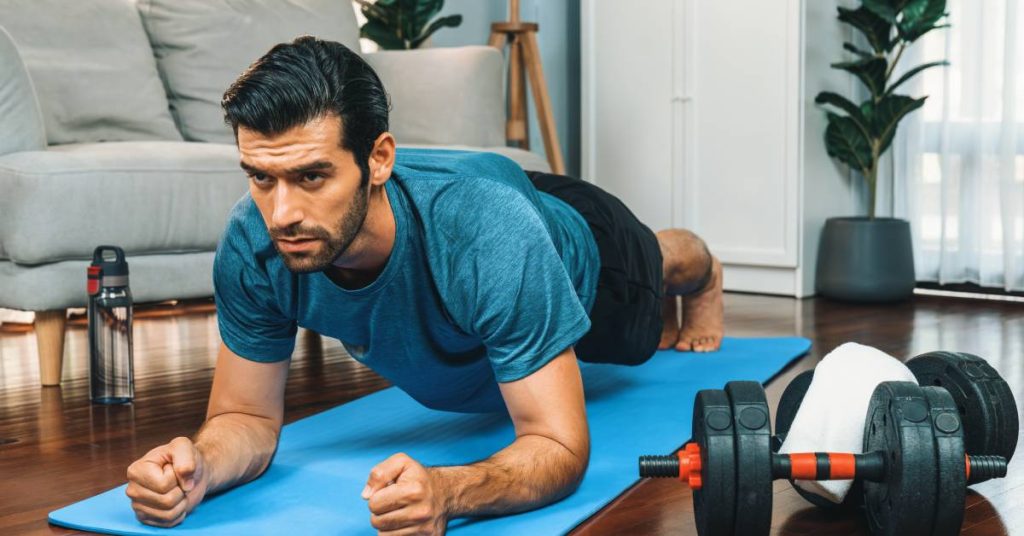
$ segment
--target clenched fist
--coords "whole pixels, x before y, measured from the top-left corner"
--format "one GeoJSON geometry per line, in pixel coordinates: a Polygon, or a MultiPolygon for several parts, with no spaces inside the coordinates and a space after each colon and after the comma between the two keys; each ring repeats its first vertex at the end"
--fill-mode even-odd
{"type": "Polygon", "coordinates": [[[132,507],[140,522],[160,527],[171,527],[180,523],[202,500],[206,492],[207,484],[204,473],[202,455],[189,438],[179,437],[167,444],[155,448],[129,466],[127,471],[128,485],[125,493],[132,501],[132,507]]]}
{"type": "Polygon", "coordinates": [[[384,535],[440,535],[446,532],[447,517],[444,508],[445,501],[443,492],[432,479],[428,470],[405,454],[396,454],[373,468],[362,496],[368,503],[371,514],[371,525],[384,535]]]}

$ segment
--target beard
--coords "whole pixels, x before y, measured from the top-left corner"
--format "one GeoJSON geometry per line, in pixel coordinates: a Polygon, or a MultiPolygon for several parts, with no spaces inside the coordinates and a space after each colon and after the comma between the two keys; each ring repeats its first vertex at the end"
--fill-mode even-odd
{"type": "Polygon", "coordinates": [[[285,228],[274,228],[269,230],[275,248],[281,256],[287,268],[294,273],[309,273],[324,270],[349,247],[361,229],[368,211],[368,198],[367,194],[368,184],[364,183],[359,189],[333,230],[317,226],[303,226],[297,223],[285,228]],[[320,247],[314,250],[299,252],[284,252],[279,248],[276,240],[280,238],[294,238],[297,237],[311,238],[319,241],[320,247]]]}

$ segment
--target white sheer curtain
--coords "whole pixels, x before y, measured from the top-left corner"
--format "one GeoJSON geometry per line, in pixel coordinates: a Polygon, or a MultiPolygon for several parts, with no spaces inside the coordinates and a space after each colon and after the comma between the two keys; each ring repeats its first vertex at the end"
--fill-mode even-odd
{"type": "Polygon", "coordinates": [[[935,30],[910,47],[901,64],[903,70],[927,61],[946,58],[952,65],[930,69],[898,90],[914,96],[930,95],[925,106],[902,123],[892,150],[890,192],[879,196],[878,209],[909,220],[913,230],[917,279],[945,283],[971,282],[1011,290],[1024,290],[1024,134],[1021,130],[1024,111],[1024,36],[1017,35],[1024,22],[1018,0],[951,0],[948,4],[950,28],[935,30]]]}

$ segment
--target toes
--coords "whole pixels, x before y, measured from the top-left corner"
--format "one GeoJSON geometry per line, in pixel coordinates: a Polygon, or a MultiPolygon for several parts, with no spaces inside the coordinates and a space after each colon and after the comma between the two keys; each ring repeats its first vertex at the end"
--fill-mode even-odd
{"type": "Polygon", "coordinates": [[[675,350],[683,352],[688,352],[693,350],[693,340],[684,338],[679,341],[675,346],[675,350]]]}
{"type": "Polygon", "coordinates": [[[710,352],[717,351],[720,347],[720,340],[716,337],[703,337],[696,340],[693,347],[696,352],[710,352]]]}

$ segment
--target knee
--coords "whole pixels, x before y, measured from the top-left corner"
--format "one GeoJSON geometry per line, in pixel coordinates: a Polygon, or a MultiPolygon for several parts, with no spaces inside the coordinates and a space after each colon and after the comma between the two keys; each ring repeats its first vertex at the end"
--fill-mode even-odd
{"type": "Polygon", "coordinates": [[[657,233],[657,235],[663,258],[663,274],[666,285],[673,287],[686,287],[700,282],[707,276],[713,261],[711,253],[703,240],[693,232],[683,229],[666,229],[657,233]]]}

